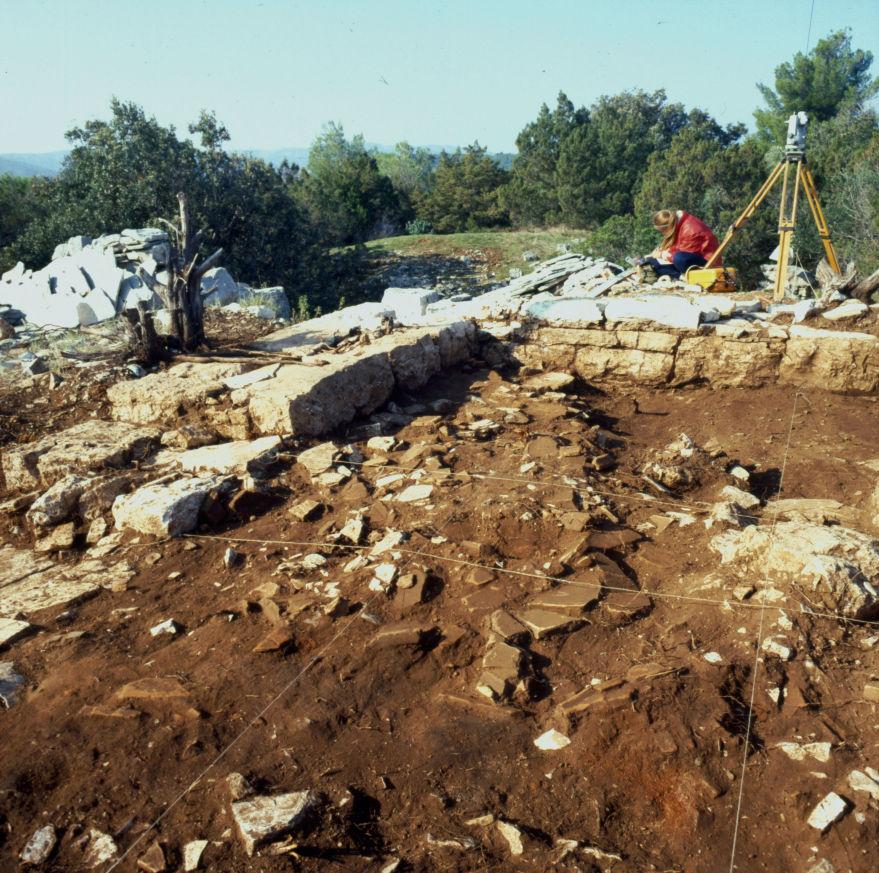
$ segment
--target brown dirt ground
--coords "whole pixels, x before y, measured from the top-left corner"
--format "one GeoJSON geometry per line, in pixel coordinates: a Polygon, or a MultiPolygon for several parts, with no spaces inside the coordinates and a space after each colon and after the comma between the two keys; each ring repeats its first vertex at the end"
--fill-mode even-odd
{"type": "MultiPolygon", "coordinates": [[[[574,396],[527,396],[518,378],[482,368],[437,378],[417,400],[449,398],[455,407],[430,429],[406,426],[395,435],[411,445],[428,441],[452,475],[436,479],[429,503],[408,506],[376,499],[373,482],[383,471],[360,469],[351,483],[319,493],[299,466],[281,465],[276,478],[278,503],[261,514],[199,532],[229,538],[245,556],[243,567],[224,569],[225,539],[186,539],[154,543],[133,539],[117,554],[139,567],[126,592],[104,592],[63,615],[52,609],[36,618],[41,630],[4,653],[27,678],[29,692],[13,710],[0,713],[0,870],[18,869],[15,857],[36,827],[52,822],[62,834],[49,871],[82,869],[81,835],[92,826],[116,835],[123,851],[165,810],[168,814],[117,868],[129,871],[156,835],[177,870],[186,840],[209,839],[202,865],[220,871],[375,871],[397,856],[413,871],[530,870],[715,872],[729,868],[759,614],[755,609],[669,599],[662,594],[687,594],[686,579],[718,569],[702,522],[615,547],[612,536],[595,548],[558,523],[559,513],[580,507],[580,498],[559,477],[586,477],[628,529],[667,507],[644,500],[640,470],[650,453],[685,432],[701,445],[713,438],[727,454],[701,469],[699,487],[670,502],[685,510],[715,499],[732,458],[747,466],[760,496],[774,495],[784,466],[784,496],[827,497],[864,509],[878,475],[857,462],[877,458],[875,398],[793,393],[792,389],[647,391],[580,387],[574,396]],[[530,643],[532,682],[506,705],[489,703],[473,692],[485,645],[484,620],[500,604],[515,611],[529,595],[554,585],[549,580],[500,572],[486,586],[472,586],[461,560],[528,573],[592,574],[603,553],[637,586],[654,594],[631,616],[609,591],[576,632],[530,643]],[[315,547],[246,540],[323,542],[361,507],[373,532],[393,528],[411,533],[407,547],[433,556],[401,555],[399,570],[426,569],[432,584],[427,601],[409,608],[369,587],[370,571],[342,572],[353,553],[325,548],[327,567],[307,574],[282,567],[315,547]],[[312,829],[297,837],[297,855],[245,857],[232,829],[223,777],[237,770],[268,793],[313,788],[325,801],[312,829]],[[597,680],[623,678],[632,667],[651,664],[663,675],[639,684],[636,696],[559,722],[555,705],[597,680]],[[119,707],[113,692],[138,677],[176,677],[189,692],[184,701],[135,702],[127,714],[95,715],[83,707],[119,707]],[[254,587],[277,583],[273,600],[291,621],[293,641],[286,653],[252,651],[274,626],[254,587]],[[420,645],[376,648],[369,644],[381,627],[403,619],[439,629],[420,645]],[[314,580],[338,582],[351,614],[331,618],[299,588],[314,580]],[[530,418],[480,442],[465,433],[467,420],[504,417],[498,406],[521,408],[530,418]],[[549,456],[524,474],[525,444],[541,433],[578,448],[570,457],[549,456]],[[526,833],[524,854],[513,858],[496,828],[464,824],[486,813],[517,824],[526,833]],[[584,472],[584,460],[598,453],[587,430],[595,423],[605,429],[618,465],[607,473],[584,472]],[[554,842],[561,837],[623,857],[614,863],[578,852],[560,861],[554,842]],[[313,522],[295,522],[287,507],[307,495],[324,501],[324,513],[313,522]],[[538,752],[532,740],[552,725],[571,736],[571,746],[556,752],[538,752]],[[186,629],[175,638],[150,636],[149,628],[171,617],[186,629]],[[457,849],[430,844],[434,840],[473,838],[474,848],[457,849]],[[724,657],[719,667],[702,659],[712,649],[724,657]]],[[[803,643],[789,665],[768,658],[759,667],[736,870],[800,873],[824,856],[840,871],[875,871],[879,812],[844,786],[851,769],[879,765],[879,710],[860,699],[866,673],[879,671],[879,654],[862,646],[875,629],[794,615],[803,643]],[[832,788],[855,802],[863,820],[851,813],[822,837],[804,823],[812,807],[832,788]],[[793,739],[833,742],[829,764],[792,762],[772,745],[793,739]],[[779,709],[765,693],[772,684],[786,684],[789,700],[779,709]]],[[[336,441],[364,446],[354,430],[336,441]]],[[[391,452],[390,467],[400,464],[403,449],[391,452]]],[[[30,438],[24,426],[12,439],[30,438]]]]}

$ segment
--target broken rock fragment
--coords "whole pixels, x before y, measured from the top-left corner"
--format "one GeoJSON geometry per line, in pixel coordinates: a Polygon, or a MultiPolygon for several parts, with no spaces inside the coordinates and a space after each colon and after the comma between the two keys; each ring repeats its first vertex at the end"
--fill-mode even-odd
{"type": "Polygon", "coordinates": [[[567,633],[577,629],[583,625],[582,620],[563,614],[543,609],[534,608],[518,613],[518,620],[529,629],[536,639],[541,639],[557,633],[567,633]]]}
{"type": "Polygon", "coordinates": [[[49,858],[57,843],[57,837],[55,829],[52,825],[45,825],[34,832],[21,852],[19,857],[23,865],[40,865],[49,858]]]}
{"type": "Polygon", "coordinates": [[[507,698],[512,692],[521,675],[525,656],[523,651],[517,647],[497,639],[489,642],[483,658],[483,670],[477,682],[476,691],[492,700],[501,700],[507,698]]]}
{"type": "Polygon", "coordinates": [[[307,790],[271,796],[258,796],[251,799],[233,802],[231,806],[233,819],[239,835],[248,856],[252,856],[258,847],[276,841],[290,833],[302,824],[308,814],[317,804],[318,797],[314,792],[307,790]]]}
{"type": "Polygon", "coordinates": [[[845,815],[849,806],[848,802],[835,792],[829,792],[817,805],[808,817],[807,822],[811,827],[823,832],[845,815]]]}
{"type": "Polygon", "coordinates": [[[28,622],[10,618],[6,618],[0,617],[0,649],[1,649],[28,633],[34,628],[28,622]]]}
{"type": "Polygon", "coordinates": [[[289,513],[295,520],[303,522],[312,520],[318,516],[322,509],[322,504],[316,500],[306,499],[295,504],[289,509],[289,513]]]}
{"type": "Polygon", "coordinates": [[[517,856],[522,855],[524,851],[523,838],[523,832],[515,825],[506,821],[498,820],[496,825],[500,833],[506,841],[512,855],[517,856]]]}
{"type": "Polygon", "coordinates": [[[721,555],[721,562],[744,576],[756,569],[774,579],[795,581],[811,592],[830,609],[849,617],[866,618],[879,606],[879,592],[871,580],[879,578],[879,542],[866,534],[840,526],[827,526],[809,523],[782,522],[772,526],[752,525],[740,530],[730,530],[711,539],[711,547],[721,555]]]}
{"type": "Polygon", "coordinates": [[[553,751],[562,749],[570,745],[571,741],[567,736],[554,729],[550,729],[535,739],[533,744],[539,749],[545,751],[553,751]]]}
{"type": "Polygon", "coordinates": [[[118,854],[118,847],[111,836],[92,827],[89,832],[89,840],[84,860],[87,866],[93,868],[98,867],[116,858],[118,854]]]}
{"type": "Polygon", "coordinates": [[[186,873],[191,873],[199,868],[203,853],[208,844],[208,840],[194,840],[185,844],[183,851],[183,868],[186,873]]]}
{"type": "Polygon", "coordinates": [[[305,467],[312,477],[318,476],[331,468],[338,453],[338,449],[333,442],[327,442],[301,452],[297,457],[298,463],[305,467]]]}
{"type": "Polygon", "coordinates": [[[17,703],[25,680],[16,670],[13,662],[9,661],[0,661],[0,702],[7,710],[17,703]]]}
{"type": "Polygon", "coordinates": [[[139,858],[137,863],[138,869],[145,871],[145,873],[163,873],[167,870],[164,852],[160,843],[156,840],[150,846],[144,854],[139,858]]]}

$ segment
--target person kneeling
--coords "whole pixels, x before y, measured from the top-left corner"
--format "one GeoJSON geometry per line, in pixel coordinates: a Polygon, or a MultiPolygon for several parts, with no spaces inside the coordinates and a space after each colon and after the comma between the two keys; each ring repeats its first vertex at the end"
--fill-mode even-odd
{"type": "MultiPolygon", "coordinates": [[[[674,279],[679,279],[691,267],[703,267],[719,246],[717,239],[709,227],[698,218],[682,210],[673,211],[665,209],[657,212],[653,215],[653,227],[664,236],[658,247],[647,257],[639,259],[635,262],[640,268],[642,281],[652,283],[662,276],[669,276],[674,279]]],[[[719,258],[716,263],[718,267],[723,261],[719,258]]]]}

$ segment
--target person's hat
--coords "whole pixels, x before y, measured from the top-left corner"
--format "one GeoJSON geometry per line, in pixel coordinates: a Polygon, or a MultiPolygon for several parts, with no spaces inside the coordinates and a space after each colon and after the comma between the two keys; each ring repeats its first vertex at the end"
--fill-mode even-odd
{"type": "Polygon", "coordinates": [[[664,209],[653,214],[653,226],[659,232],[665,234],[669,233],[674,228],[676,221],[676,213],[670,210],[664,209]]]}

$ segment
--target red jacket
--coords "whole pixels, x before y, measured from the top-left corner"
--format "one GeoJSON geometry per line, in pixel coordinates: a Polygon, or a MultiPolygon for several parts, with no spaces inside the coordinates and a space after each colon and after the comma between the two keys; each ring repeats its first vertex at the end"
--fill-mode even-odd
{"type": "MultiPolygon", "coordinates": [[[[708,226],[698,218],[683,211],[679,220],[675,237],[670,248],[670,254],[673,255],[678,252],[688,252],[698,254],[704,257],[707,261],[719,246],[718,240],[708,226]]],[[[722,264],[722,259],[718,259],[717,265],[722,264]]]]}

